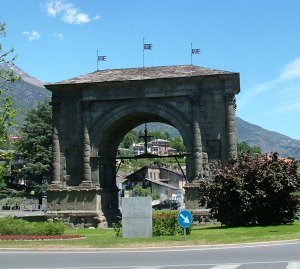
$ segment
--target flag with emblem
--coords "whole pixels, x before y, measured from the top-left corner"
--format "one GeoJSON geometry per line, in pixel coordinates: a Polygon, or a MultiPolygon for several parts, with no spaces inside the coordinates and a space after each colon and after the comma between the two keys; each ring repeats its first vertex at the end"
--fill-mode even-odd
{"type": "Polygon", "coordinates": [[[98,61],[106,61],[106,56],[98,56],[98,61]]]}
{"type": "Polygon", "coordinates": [[[197,48],[193,48],[193,44],[191,42],[191,52],[190,50],[191,54],[190,52],[191,62],[191,66],[193,63],[193,55],[196,54],[200,54],[201,50],[197,48]]]}
{"type": "Polygon", "coordinates": [[[192,49],[192,54],[200,54],[200,49],[192,49]]]}
{"type": "Polygon", "coordinates": [[[145,39],[143,37],[143,69],[144,67],[144,56],[145,58],[144,54],[146,50],[152,50],[153,48],[153,44],[149,43],[145,43],[145,39]]]}
{"type": "Polygon", "coordinates": [[[152,50],[153,46],[153,44],[144,44],[144,50],[152,50]]]}

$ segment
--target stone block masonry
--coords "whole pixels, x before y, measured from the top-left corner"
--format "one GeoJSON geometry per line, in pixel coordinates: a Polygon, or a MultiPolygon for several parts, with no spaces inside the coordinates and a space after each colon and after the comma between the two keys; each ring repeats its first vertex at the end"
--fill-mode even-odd
{"type": "Polygon", "coordinates": [[[224,162],[236,155],[235,112],[235,96],[240,90],[239,73],[230,72],[189,65],[142,68],[136,68],[109,70],[101,70],[74,78],[44,86],[52,92],[53,114],[53,170],[52,181],[48,190],[48,209],[49,215],[62,215],[66,218],[70,217],[70,221],[77,216],[84,224],[85,218],[90,222],[91,216],[96,220],[93,226],[111,226],[119,214],[118,190],[116,186],[116,157],[119,144],[127,133],[138,125],[149,122],[160,122],[171,125],[177,129],[182,137],[187,150],[186,163],[186,203],[187,209],[197,209],[199,197],[197,189],[198,180],[207,176],[207,165],[210,160],[218,159],[224,162]]]}

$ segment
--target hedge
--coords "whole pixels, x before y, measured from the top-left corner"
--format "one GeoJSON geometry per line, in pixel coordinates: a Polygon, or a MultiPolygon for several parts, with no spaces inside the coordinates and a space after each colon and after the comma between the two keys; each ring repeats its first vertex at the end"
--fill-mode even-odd
{"type": "MultiPolygon", "coordinates": [[[[152,226],[153,232],[153,236],[166,236],[179,235],[183,235],[183,233],[184,229],[179,226],[177,218],[178,214],[178,211],[161,211],[159,212],[153,212],[152,219],[153,223],[152,226]]],[[[190,228],[187,228],[186,231],[187,234],[190,234],[191,230],[190,228]]]]}
{"type": "Polygon", "coordinates": [[[5,218],[0,219],[0,235],[61,235],[64,233],[65,229],[65,225],[61,222],[30,222],[20,219],[14,219],[14,218],[10,216],[5,218]]]}

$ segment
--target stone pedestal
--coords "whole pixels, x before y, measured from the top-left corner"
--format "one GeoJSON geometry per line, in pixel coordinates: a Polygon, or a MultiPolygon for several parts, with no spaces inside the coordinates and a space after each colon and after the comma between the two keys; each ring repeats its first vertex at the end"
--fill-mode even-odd
{"type": "MultiPolygon", "coordinates": [[[[47,193],[48,205],[47,217],[51,219],[59,219],[76,227],[108,227],[114,222],[119,214],[118,207],[118,200],[110,204],[109,208],[104,210],[105,204],[102,200],[107,192],[99,188],[93,187],[87,182],[83,182],[81,186],[61,188],[49,188],[47,193]]],[[[111,201],[113,200],[110,196],[111,201]]]]}
{"type": "Polygon", "coordinates": [[[187,183],[184,188],[185,188],[185,205],[186,209],[199,209],[200,205],[199,204],[200,197],[199,188],[199,182],[195,180],[191,183],[187,183]]]}

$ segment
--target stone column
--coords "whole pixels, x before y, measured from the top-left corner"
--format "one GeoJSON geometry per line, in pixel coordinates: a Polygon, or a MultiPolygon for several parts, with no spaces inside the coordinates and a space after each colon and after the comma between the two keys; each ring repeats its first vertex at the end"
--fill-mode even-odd
{"type": "Polygon", "coordinates": [[[90,157],[91,148],[90,147],[90,139],[88,126],[89,126],[89,114],[90,103],[88,102],[83,102],[82,109],[82,118],[83,138],[83,181],[81,185],[83,184],[92,186],[91,174],[90,157]]]}
{"type": "Polygon", "coordinates": [[[61,178],[61,155],[60,151],[59,130],[60,107],[60,103],[53,103],[53,110],[52,108],[53,114],[53,119],[52,140],[52,181],[50,186],[54,187],[58,187],[62,185],[61,178]]]}
{"type": "Polygon", "coordinates": [[[199,104],[198,100],[194,98],[192,102],[192,106],[193,134],[193,151],[194,169],[193,180],[195,180],[202,176],[203,172],[203,165],[202,146],[201,133],[200,129],[199,116],[200,118],[199,111],[199,104]]]}
{"type": "Polygon", "coordinates": [[[193,140],[192,147],[192,156],[191,161],[192,159],[191,174],[192,174],[191,181],[185,185],[185,204],[187,209],[199,209],[199,181],[203,176],[203,160],[202,143],[200,127],[200,117],[199,102],[198,98],[192,97],[192,103],[191,101],[192,111],[192,136],[193,140]]]}
{"type": "Polygon", "coordinates": [[[91,181],[91,176],[90,157],[90,143],[89,134],[87,126],[84,126],[83,129],[83,166],[83,177],[84,181],[91,181]]]}
{"type": "Polygon", "coordinates": [[[237,157],[237,153],[236,134],[236,125],[235,116],[236,104],[235,95],[233,94],[226,94],[225,98],[226,114],[226,126],[227,142],[228,150],[227,157],[228,159],[235,158],[237,157]]]}

